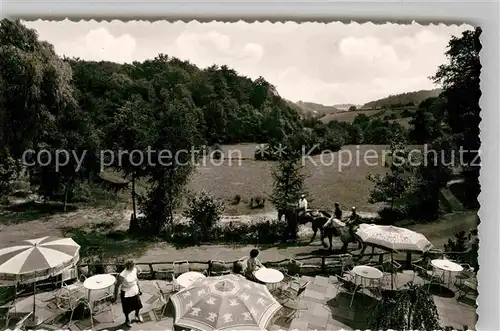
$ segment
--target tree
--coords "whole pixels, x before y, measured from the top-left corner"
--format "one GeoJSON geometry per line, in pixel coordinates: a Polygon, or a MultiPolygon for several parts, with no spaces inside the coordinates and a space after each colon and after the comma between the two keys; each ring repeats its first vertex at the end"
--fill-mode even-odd
{"type": "Polygon", "coordinates": [[[394,297],[384,295],[381,301],[377,306],[370,320],[368,328],[376,330],[438,330],[442,329],[439,322],[439,315],[432,295],[425,289],[423,285],[415,285],[409,282],[405,289],[398,291],[394,297]]]}
{"type": "Polygon", "coordinates": [[[305,180],[307,176],[304,173],[303,164],[302,166],[300,158],[294,158],[290,159],[280,160],[277,165],[272,171],[273,184],[273,188],[270,200],[277,209],[282,209],[287,208],[289,204],[296,203],[300,199],[301,194],[305,194],[305,180]]]}
{"type": "Polygon", "coordinates": [[[224,203],[216,198],[208,192],[203,191],[198,194],[192,193],[188,194],[188,205],[183,213],[185,217],[189,218],[191,226],[191,228],[196,230],[196,235],[198,238],[198,242],[204,242],[211,239],[214,227],[220,220],[224,211],[224,203]]]}
{"type": "Polygon", "coordinates": [[[443,91],[445,115],[445,119],[450,129],[455,145],[451,152],[455,152],[461,147],[466,151],[463,155],[463,174],[466,187],[464,191],[471,208],[480,206],[477,199],[480,191],[479,176],[479,158],[480,140],[479,133],[480,113],[479,100],[481,95],[480,84],[481,65],[479,55],[482,47],[480,42],[481,28],[477,27],[473,30],[463,32],[461,37],[452,37],[448,45],[448,49],[446,53],[449,62],[439,67],[437,73],[431,78],[437,83],[441,84],[443,91]]]}
{"type": "Polygon", "coordinates": [[[412,128],[409,133],[410,141],[416,144],[422,144],[427,143],[435,139],[439,136],[439,127],[438,122],[432,113],[422,109],[418,109],[410,122],[412,128]]]}
{"type": "Polygon", "coordinates": [[[139,95],[134,95],[132,99],[119,109],[114,118],[107,129],[108,137],[109,141],[114,142],[114,167],[122,171],[124,178],[131,177],[131,182],[132,186],[131,195],[133,210],[129,231],[137,230],[136,195],[136,181],[145,176],[148,161],[145,157],[147,154],[147,148],[151,139],[151,125],[152,117],[149,112],[148,105],[139,95]],[[116,155],[116,151],[124,151],[128,153],[124,155],[116,155]]]}
{"type": "MultiPolygon", "coordinates": [[[[188,104],[177,101],[172,98],[170,104],[161,103],[154,105],[154,121],[151,125],[153,131],[151,145],[151,150],[159,152],[164,150],[162,164],[148,165],[144,172],[151,186],[146,195],[140,197],[139,204],[146,215],[149,223],[149,230],[156,234],[160,233],[166,225],[168,230],[172,229],[174,209],[179,206],[184,189],[201,155],[202,146],[204,142],[199,131],[199,120],[197,111],[193,108],[189,108],[188,104]]],[[[164,95],[168,93],[164,91],[159,95],[164,95]]]]}
{"type": "Polygon", "coordinates": [[[356,111],[357,110],[356,106],[353,105],[349,107],[348,111],[356,111]]]}
{"type": "Polygon", "coordinates": [[[374,187],[370,194],[370,203],[384,202],[389,204],[389,208],[392,210],[396,209],[400,210],[404,210],[407,201],[406,198],[411,190],[415,187],[417,180],[416,169],[412,165],[414,160],[410,160],[408,156],[409,152],[406,145],[406,141],[396,136],[391,142],[389,149],[391,160],[386,162],[386,166],[391,171],[385,175],[375,174],[376,175],[369,174],[366,178],[374,183],[374,187]]]}
{"type": "Polygon", "coordinates": [[[12,157],[8,157],[0,163],[0,198],[9,194],[11,189],[10,184],[11,181],[14,180],[17,174],[17,166],[15,161],[12,157]]]}

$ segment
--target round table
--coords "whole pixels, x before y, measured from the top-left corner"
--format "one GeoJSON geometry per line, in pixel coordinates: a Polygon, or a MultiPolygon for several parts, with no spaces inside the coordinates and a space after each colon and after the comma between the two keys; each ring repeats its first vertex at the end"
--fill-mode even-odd
{"type": "MultiPolygon", "coordinates": [[[[100,290],[108,288],[115,284],[116,280],[116,277],[110,274],[99,274],[90,277],[85,280],[82,286],[88,290],[88,297],[86,305],[91,312],[91,319],[94,320],[95,319],[93,315],[95,312],[92,304],[91,303],[91,290],[100,290]]],[[[111,312],[113,320],[114,322],[114,317],[110,304],[109,309],[111,312]]],[[[93,320],[92,324],[93,326],[93,320]]]]}
{"type": "Polygon", "coordinates": [[[255,272],[255,278],[262,282],[266,283],[267,284],[272,284],[273,286],[279,283],[284,279],[284,274],[280,271],[275,269],[262,267],[255,272]]]}
{"type": "Polygon", "coordinates": [[[375,280],[379,280],[383,277],[383,273],[379,270],[373,267],[369,266],[355,266],[352,271],[355,275],[361,277],[361,285],[363,285],[363,280],[366,279],[372,282],[375,280]]]}
{"type": "Polygon", "coordinates": [[[185,288],[190,286],[194,281],[200,278],[206,278],[204,277],[206,276],[201,273],[192,271],[189,271],[178,276],[176,280],[178,285],[185,288]]]}
{"type": "Polygon", "coordinates": [[[88,290],[88,299],[90,303],[90,295],[92,290],[98,290],[105,289],[115,284],[116,280],[115,276],[114,276],[110,274],[99,274],[90,277],[85,280],[82,286],[88,290]]]}
{"type": "Polygon", "coordinates": [[[431,265],[436,269],[442,270],[443,272],[443,279],[444,277],[444,272],[448,272],[449,277],[448,278],[448,287],[450,287],[451,281],[451,273],[453,272],[457,273],[463,271],[463,267],[456,263],[448,260],[442,259],[433,259],[435,260],[431,260],[431,265]]]}

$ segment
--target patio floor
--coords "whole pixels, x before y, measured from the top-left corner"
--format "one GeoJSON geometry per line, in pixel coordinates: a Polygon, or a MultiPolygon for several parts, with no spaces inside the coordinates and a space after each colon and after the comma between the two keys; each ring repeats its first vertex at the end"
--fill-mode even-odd
{"type": "MultiPolygon", "coordinates": [[[[302,276],[302,282],[310,281],[301,299],[308,309],[300,312],[297,317],[290,321],[286,322],[280,317],[275,320],[273,325],[269,326],[269,331],[284,330],[343,330],[366,329],[366,322],[376,303],[375,298],[363,293],[356,294],[352,308],[349,308],[351,297],[344,293],[338,293],[335,284],[328,278],[320,276],[312,277],[302,276]]],[[[114,320],[109,311],[94,316],[96,321],[94,325],[94,330],[173,330],[173,307],[168,307],[166,317],[157,322],[152,310],[159,302],[156,295],[157,291],[153,281],[141,281],[142,299],[144,307],[142,311],[143,323],[132,321],[132,328],[127,328],[124,324],[125,319],[121,311],[121,306],[118,302],[112,305],[114,320]]],[[[65,325],[69,319],[58,309],[53,301],[54,292],[45,292],[36,295],[36,315],[46,320],[39,329],[55,329],[87,330],[91,329],[90,318],[74,322],[70,325],[65,325]]],[[[441,319],[442,326],[451,326],[461,330],[465,324],[470,329],[474,329],[476,322],[475,306],[457,301],[454,297],[444,297],[435,295],[434,299],[441,319]]],[[[21,299],[16,305],[16,311],[21,314],[30,312],[33,308],[33,296],[21,299]]],[[[102,296],[105,292],[93,291],[91,295],[96,298],[102,296]]],[[[401,273],[397,282],[406,282],[405,275],[401,273]]]]}

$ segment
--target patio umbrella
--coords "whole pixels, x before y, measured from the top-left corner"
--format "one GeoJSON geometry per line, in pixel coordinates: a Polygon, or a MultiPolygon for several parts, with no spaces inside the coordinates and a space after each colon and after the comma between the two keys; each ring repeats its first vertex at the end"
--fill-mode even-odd
{"type": "Polygon", "coordinates": [[[35,239],[25,240],[15,246],[0,249],[0,279],[9,282],[13,284],[33,282],[34,293],[33,304],[33,322],[36,322],[35,307],[36,281],[48,278],[75,264],[79,258],[79,252],[80,246],[70,238],[46,237],[35,239]]]}
{"type": "Polygon", "coordinates": [[[429,250],[433,247],[432,243],[423,235],[405,228],[390,226],[385,226],[369,224],[360,224],[356,232],[357,236],[359,236],[363,242],[394,251],[412,251],[425,252],[429,250]]]}
{"type": "Polygon", "coordinates": [[[241,276],[233,275],[222,276],[199,279],[189,287],[171,296],[176,312],[174,324],[183,327],[206,331],[215,330],[219,331],[226,330],[240,330],[245,331],[266,329],[269,322],[281,306],[270,293],[266,286],[247,280],[241,276]]]}
{"type": "MultiPolygon", "coordinates": [[[[355,234],[365,243],[380,247],[391,251],[391,263],[393,260],[393,251],[402,251],[413,252],[411,251],[425,252],[429,250],[433,247],[432,243],[423,235],[405,228],[390,226],[385,226],[369,224],[360,224],[360,225],[355,234]]],[[[391,289],[393,286],[393,275],[391,272],[391,289]]]]}

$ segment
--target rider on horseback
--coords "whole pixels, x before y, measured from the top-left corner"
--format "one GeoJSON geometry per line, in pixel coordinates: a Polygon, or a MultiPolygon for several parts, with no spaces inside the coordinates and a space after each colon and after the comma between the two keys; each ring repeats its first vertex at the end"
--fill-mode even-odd
{"type": "Polygon", "coordinates": [[[335,216],[338,220],[342,220],[342,210],[340,209],[339,202],[335,202],[335,208],[334,212],[335,216]]]}
{"type": "Polygon", "coordinates": [[[299,217],[303,215],[307,212],[308,208],[308,203],[306,199],[304,194],[302,194],[299,200],[298,205],[297,212],[297,216],[299,217]]]}

